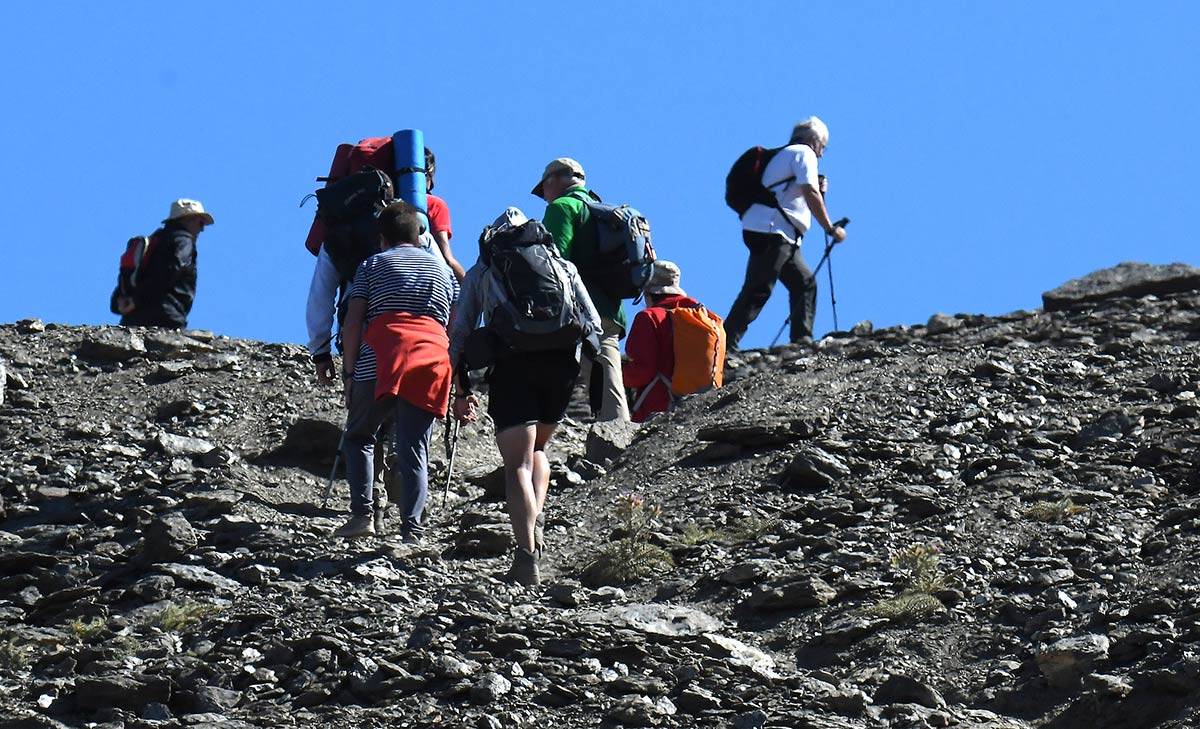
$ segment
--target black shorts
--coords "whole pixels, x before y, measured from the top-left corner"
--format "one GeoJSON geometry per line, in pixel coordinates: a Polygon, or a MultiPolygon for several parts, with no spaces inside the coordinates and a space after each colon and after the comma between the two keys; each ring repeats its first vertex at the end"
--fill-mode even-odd
{"type": "Polygon", "coordinates": [[[512,426],[541,423],[554,424],[561,422],[567,411],[579,369],[574,350],[527,353],[499,358],[486,378],[489,386],[488,412],[494,422],[497,433],[512,426]]]}

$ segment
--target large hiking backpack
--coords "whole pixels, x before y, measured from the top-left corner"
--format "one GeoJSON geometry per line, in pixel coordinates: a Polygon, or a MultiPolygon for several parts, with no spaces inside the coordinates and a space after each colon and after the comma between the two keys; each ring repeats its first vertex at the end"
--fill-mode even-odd
{"type": "Polygon", "coordinates": [[[596,194],[577,191],[573,195],[584,203],[588,219],[595,221],[597,233],[597,256],[586,272],[581,272],[590,284],[595,284],[614,298],[633,299],[640,297],[652,273],[655,254],[651,241],[650,227],[646,218],[637,210],[628,205],[609,205],[602,202],[596,194]]]}
{"type": "Polygon", "coordinates": [[[489,267],[493,307],[488,318],[487,330],[509,351],[545,351],[575,348],[582,338],[583,325],[569,274],[550,234],[539,221],[530,221],[519,226],[496,233],[481,245],[485,264],[489,267]]]}
{"type": "Polygon", "coordinates": [[[160,232],[156,232],[150,236],[137,236],[128,240],[125,250],[120,259],[118,282],[110,298],[110,311],[115,314],[123,314],[119,307],[122,299],[133,299],[137,290],[141,274],[146,268],[159,240],[160,232]]]}
{"type": "Polygon", "coordinates": [[[682,396],[722,387],[724,365],[726,353],[726,337],[721,317],[709,311],[702,304],[694,307],[677,306],[666,310],[672,331],[672,343],[675,363],[673,372],[670,378],[659,372],[639,393],[633,407],[634,412],[640,409],[651,390],[661,381],[670,391],[672,405],[682,396]]]}
{"type": "Polygon", "coordinates": [[[324,247],[344,282],[353,279],[357,267],[364,259],[380,251],[378,221],[378,214],[386,205],[394,200],[394,188],[389,174],[373,167],[366,167],[339,179],[330,181],[327,186],[316,191],[318,217],[323,221],[325,228],[324,247]]]}
{"type": "Polygon", "coordinates": [[[779,209],[778,200],[772,188],[796,180],[793,175],[772,184],[769,188],[763,184],[763,174],[768,163],[784,147],[768,148],[757,146],[746,150],[733,164],[726,178],[725,203],[741,217],[746,213],[753,204],[760,204],[779,209]]]}

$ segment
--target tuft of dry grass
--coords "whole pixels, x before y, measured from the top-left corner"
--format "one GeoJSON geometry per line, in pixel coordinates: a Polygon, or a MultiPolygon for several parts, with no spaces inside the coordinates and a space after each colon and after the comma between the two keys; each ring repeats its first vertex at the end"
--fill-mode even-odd
{"type": "Polygon", "coordinates": [[[1061,523],[1073,516],[1087,511],[1086,507],[1075,505],[1071,499],[1068,497],[1056,502],[1044,501],[1038,502],[1025,511],[1024,516],[1040,522],[1051,523],[1061,523]]]}

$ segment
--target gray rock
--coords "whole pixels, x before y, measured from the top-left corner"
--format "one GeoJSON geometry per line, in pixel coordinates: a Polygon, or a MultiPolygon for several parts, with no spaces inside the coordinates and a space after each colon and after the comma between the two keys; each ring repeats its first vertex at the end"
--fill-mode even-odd
{"type": "Polygon", "coordinates": [[[712,692],[700,686],[690,686],[681,691],[675,702],[678,711],[685,714],[698,714],[705,711],[722,708],[722,700],[712,692]]]}
{"type": "Polygon", "coordinates": [[[827,606],[837,595],[836,590],[818,577],[805,576],[780,586],[760,586],[743,603],[744,607],[754,610],[781,610],[798,609],[827,606]]]}
{"type": "Polygon", "coordinates": [[[628,448],[639,428],[639,424],[627,421],[607,421],[593,424],[589,430],[585,444],[585,458],[593,463],[603,465],[615,460],[628,448]]]}
{"type": "Polygon", "coordinates": [[[206,567],[198,565],[172,564],[158,564],[157,569],[185,583],[208,588],[220,592],[235,592],[240,590],[244,587],[236,581],[223,576],[206,567]]]}
{"type": "Polygon", "coordinates": [[[781,476],[781,484],[788,488],[804,490],[817,490],[830,488],[836,481],[850,475],[851,470],[842,459],[812,445],[802,445],[799,451],[793,458],[781,476]]]}
{"type": "Polygon", "coordinates": [[[471,687],[470,694],[472,701],[479,704],[490,704],[510,692],[513,684],[503,676],[493,672],[483,674],[471,687]]]}
{"type": "Polygon", "coordinates": [[[146,348],[142,334],[138,330],[118,327],[97,329],[80,343],[76,351],[79,356],[89,359],[101,361],[123,362],[146,353],[146,348]]]}
{"type": "Polygon", "coordinates": [[[153,562],[166,562],[175,561],[195,550],[198,543],[197,534],[183,514],[169,513],[153,521],[146,529],[143,552],[146,559],[153,562]]]}
{"type": "Polygon", "coordinates": [[[1106,635],[1092,634],[1060,640],[1040,651],[1036,655],[1037,665],[1051,686],[1062,689],[1073,689],[1078,688],[1083,677],[1091,672],[1096,664],[1108,657],[1110,642],[1106,635]]]}
{"type": "Polygon", "coordinates": [[[274,451],[273,455],[278,458],[291,459],[303,462],[332,460],[337,451],[342,433],[341,426],[322,419],[314,418],[298,418],[289,424],[284,440],[274,451]]]}
{"type": "Polygon", "coordinates": [[[1048,311],[1058,311],[1082,304],[1097,302],[1120,297],[1140,297],[1150,294],[1161,296],[1179,292],[1200,290],[1200,268],[1180,263],[1164,265],[1124,262],[1114,267],[1093,272],[1083,277],[1071,280],[1055,289],[1042,294],[1044,308],[1048,311]]]}
{"type": "Polygon", "coordinates": [[[155,442],[164,453],[171,457],[203,455],[213,450],[216,446],[208,441],[202,439],[162,432],[156,437],[155,442]]]}
{"type": "Polygon", "coordinates": [[[778,570],[778,564],[775,560],[757,559],[752,559],[737,563],[721,574],[720,579],[727,584],[734,585],[741,585],[756,584],[771,579],[778,570]]]}
{"type": "Polygon", "coordinates": [[[664,636],[697,635],[718,630],[723,626],[719,620],[700,610],[683,606],[654,603],[637,603],[612,607],[600,614],[592,614],[595,618],[589,618],[589,614],[580,615],[580,620],[600,623],[609,622],[627,626],[647,633],[664,636]]]}
{"type": "Polygon", "coordinates": [[[41,319],[37,318],[27,318],[16,321],[17,330],[21,333],[26,335],[44,332],[46,328],[41,319]]]}
{"type": "Polygon", "coordinates": [[[926,325],[926,329],[929,334],[940,334],[949,332],[961,328],[964,324],[963,320],[958,318],[941,313],[936,313],[929,318],[926,325]]]}
{"type": "Polygon", "coordinates": [[[112,674],[99,676],[78,676],[75,681],[75,699],[80,708],[86,710],[94,710],[117,707],[138,712],[150,702],[167,703],[170,698],[170,682],[167,677],[144,675],[133,676],[112,674]]]}
{"type": "Polygon", "coordinates": [[[704,633],[699,639],[698,650],[706,655],[722,658],[733,666],[746,668],[764,678],[774,679],[779,677],[776,668],[776,661],[767,653],[743,642],[725,635],[714,633],[704,633]]]}
{"type": "Polygon", "coordinates": [[[145,332],[144,339],[147,349],[164,358],[175,359],[203,352],[211,352],[213,347],[189,336],[174,331],[158,329],[150,329],[145,332]]]}
{"type": "Polygon", "coordinates": [[[4,405],[5,392],[7,384],[7,370],[5,360],[0,356],[0,406],[4,405]]]}
{"type": "Polygon", "coordinates": [[[619,699],[608,712],[606,716],[611,721],[632,726],[648,727],[659,726],[668,721],[670,717],[675,715],[677,710],[674,704],[666,697],[659,697],[654,700],[644,696],[633,696],[619,699]]]}
{"type": "Polygon", "coordinates": [[[908,676],[897,674],[891,674],[875,692],[873,699],[876,704],[901,704],[914,703],[932,709],[946,708],[947,704],[941,694],[927,684],[908,676]]]}

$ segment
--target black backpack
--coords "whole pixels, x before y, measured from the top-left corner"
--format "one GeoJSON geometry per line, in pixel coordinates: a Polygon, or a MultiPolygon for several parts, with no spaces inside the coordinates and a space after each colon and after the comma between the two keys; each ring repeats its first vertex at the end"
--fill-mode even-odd
{"type": "Polygon", "coordinates": [[[771,188],[796,180],[795,176],[790,176],[775,183],[769,188],[763,184],[763,174],[768,163],[784,147],[768,148],[757,146],[749,149],[740,156],[732,166],[726,178],[725,203],[741,217],[746,213],[753,204],[760,204],[780,210],[778,199],[771,188]]]}
{"type": "Polygon", "coordinates": [[[110,297],[110,311],[115,314],[124,314],[120,309],[121,299],[132,300],[137,292],[140,276],[147,267],[162,234],[160,229],[150,236],[137,236],[128,240],[125,251],[120,259],[118,282],[110,297]]]}
{"type": "Polygon", "coordinates": [[[597,235],[596,257],[584,273],[590,285],[594,284],[613,297],[620,299],[636,299],[640,297],[651,276],[656,255],[651,242],[650,226],[646,218],[637,210],[628,205],[610,205],[603,203],[595,193],[576,190],[572,195],[584,203],[586,213],[583,221],[595,220],[597,235]]]}
{"type": "Polygon", "coordinates": [[[326,235],[323,245],[343,282],[352,280],[359,264],[368,257],[380,251],[378,221],[379,212],[395,198],[393,183],[388,173],[369,167],[332,181],[314,193],[318,203],[317,214],[325,223],[326,235]]]}
{"type": "Polygon", "coordinates": [[[491,292],[488,303],[491,308],[487,328],[504,350],[519,352],[574,349],[583,336],[583,324],[569,273],[548,231],[539,221],[529,221],[523,224],[491,235],[486,230],[480,244],[482,260],[489,269],[491,292]]]}

